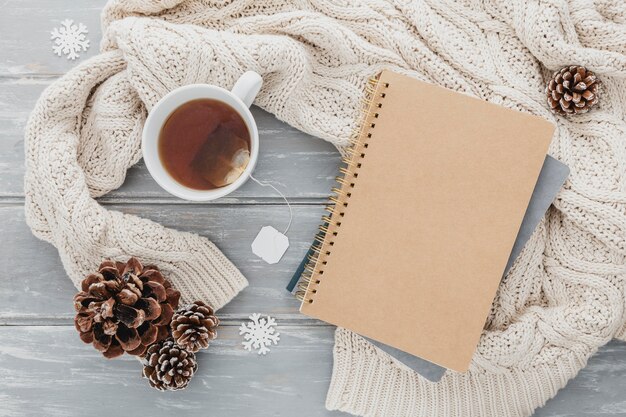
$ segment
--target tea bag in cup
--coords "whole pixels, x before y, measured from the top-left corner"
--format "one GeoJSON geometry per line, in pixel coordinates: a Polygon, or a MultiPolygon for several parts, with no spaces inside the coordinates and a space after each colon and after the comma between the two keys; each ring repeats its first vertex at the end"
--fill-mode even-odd
{"type": "Polygon", "coordinates": [[[229,185],[239,178],[247,166],[250,160],[250,150],[248,142],[233,132],[233,130],[220,125],[210,136],[197,153],[192,163],[194,170],[206,180],[211,183],[216,187],[221,187],[229,185]]]}

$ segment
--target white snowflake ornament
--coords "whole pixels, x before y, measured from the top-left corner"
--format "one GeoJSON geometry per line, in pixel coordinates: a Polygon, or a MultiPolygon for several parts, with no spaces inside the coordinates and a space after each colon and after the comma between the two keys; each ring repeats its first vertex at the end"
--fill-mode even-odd
{"type": "Polygon", "coordinates": [[[269,346],[273,344],[276,345],[280,339],[280,334],[275,332],[276,320],[268,315],[267,318],[261,318],[260,314],[256,313],[249,316],[250,321],[246,323],[242,323],[239,329],[239,334],[244,336],[244,340],[242,344],[246,350],[251,351],[253,349],[258,350],[258,354],[262,354],[264,355],[270,352],[269,346]]]}
{"type": "Polygon", "coordinates": [[[59,56],[66,55],[69,60],[76,60],[80,55],[79,53],[87,50],[89,46],[89,40],[85,38],[88,32],[87,27],[81,23],[75,25],[72,19],[67,19],[61,22],[61,27],[55,28],[51,31],[51,38],[54,42],[53,49],[54,53],[59,56]]]}

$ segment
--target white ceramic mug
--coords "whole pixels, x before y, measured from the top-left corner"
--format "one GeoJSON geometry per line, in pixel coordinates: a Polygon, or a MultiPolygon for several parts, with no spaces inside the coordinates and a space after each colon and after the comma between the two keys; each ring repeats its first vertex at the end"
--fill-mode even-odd
{"type": "Polygon", "coordinates": [[[259,141],[257,125],[249,109],[260,89],[262,84],[262,77],[256,72],[248,71],[241,76],[230,91],[217,86],[205,84],[198,84],[183,86],[172,91],[162,98],[153,108],[148,116],[143,129],[142,140],[142,149],[144,161],[151,175],[164,190],[180,198],[195,201],[210,201],[228,195],[245,183],[256,166],[259,149],[259,141]],[[200,190],[189,188],[175,180],[166,170],[159,156],[158,147],[159,135],[164,124],[172,113],[183,104],[196,99],[215,99],[227,104],[240,114],[247,126],[250,137],[250,159],[248,165],[238,179],[226,186],[210,190],[200,190]]]}

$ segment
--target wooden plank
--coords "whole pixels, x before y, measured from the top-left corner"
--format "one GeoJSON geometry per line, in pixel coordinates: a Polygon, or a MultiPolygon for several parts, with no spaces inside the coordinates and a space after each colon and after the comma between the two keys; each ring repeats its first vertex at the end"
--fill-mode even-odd
{"type": "MultiPolygon", "coordinates": [[[[212,240],[242,272],[249,280],[250,286],[220,312],[226,317],[247,317],[250,313],[258,312],[276,315],[286,319],[303,319],[298,312],[299,303],[284,289],[311,244],[323,210],[321,206],[294,206],[294,222],[289,232],[290,247],[279,264],[269,265],[251,253],[250,245],[262,226],[271,225],[282,231],[290,217],[287,207],[280,205],[221,205],[217,206],[185,205],[115,205],[107,207],[154,220],[168,227],[195,232],[212,240]]],[[[9,237],[11,244],[0,245],[0,259],[11,259],[11,272],[0,274],[0,324],[41,323],[51,320],[55,323],[70,323],[73,316],[72,297],[76,291],[64,272],[56,248],[33,237],[24,221],[24,214],[22,205],[0,205],[0,236],[9,237]]]]}
{"type": "Polygon", "coordinates": [[[100,24],[100,14],[102,7],[106,4],[106,0],[73,1],[61,0],[0,0],[0,26],[2,33],[0,40],[0,74],[5,75],[42,74],[63,74],[79,63],[98,53],[101,35],[100,24]],[[84,23],[87,27],[89,32],[90,48],[74,61],[55,55],[52,50],[51,29],[60,26],[60,22],[66,19],[72,19],[76,23],[84,23]]]}
{"type": "Polygon", "coordinates": [[[626,343],[615,340],[600,349],[589,361],[587,365],[573,380],[542,408],[537,410],[533,417],[569,417],[626,416],[626,398],[625,394],[626,368],[626,343]]]}
{"type": "MultiPolygon", "coordinates": [[[[154,417],[196,413],[219,416],[319,416],[346,415],[325,411],[324,404],[332,367],[333,328],[329,326],[318,327],[281,325],[279,320],[280,343],[265,357],[243,350],[236,326],[223,326],[212,346],[198,355],[199,371],[186,391],[168,395],[150,389],[140,376],[141,366],[130,356],[108,362],[89,346],[79,341],[74,329],[68,326],[16,327],[0,327],[0,416],[12,417],[16,416],[81,417],[97,410],[96,415],[149,415],[154,417]]],[[[589,361],[588,366],[544,407],[536,412],[535,417],[591,417],[626,414],[626,403],[623,396],[623,382],[626,377],[626,364],[623,360],[626,344],[621,342],[611,342],[589,361]]]]}
{"type": "Polygon", "coordinates": [[[324,402],[331,375],[333,332],[331,327],[282,326],[278,323],[281,340],[266,357],[244,350],[236,326],[225,326],[218,331],[219,336],[208,349],[198,354],[199,370],[187,390],[175,393],[162,393],[149,387],[146,380],[141,378],[141,364],[130,356],[108,361],[91,347],[82,343],[72,327],[0,327],[0,417],[30,416],[65,417],[93,415],[158,416],[186,415],[221,416],[330,416],[343,414],[326,412],[324,402]]]}
{"type": "MultiPolygon", "coordinates": [[[[340,157],[338,153],[330,143],[310,136],[276,119],[273,115],[253,106],[253,112],[259,128],[260,140],[260,155],[255,175],[258,179],[270,181],[290,198],[318,198],[327,196],[337,174],[340,157]]],[[[24,156],[24,143],[23,132],[28,116],[40,94],[53,80],[49,78],[20,78],[0,80],[0,137],[4,138],[0,142],[0,197],[6,196],[21,198],[23,194],[24,156]]],[[[162,190],[150,176],[142,161],[141,162],[130,169],[125,185],[104,197],[109,200],[134,198],[145,199],[175,199],[162,190]]],[[[222,202],[234,202],[244,199],[280,198],[271,188],[259,186],[250,181],[222,202]]]]}

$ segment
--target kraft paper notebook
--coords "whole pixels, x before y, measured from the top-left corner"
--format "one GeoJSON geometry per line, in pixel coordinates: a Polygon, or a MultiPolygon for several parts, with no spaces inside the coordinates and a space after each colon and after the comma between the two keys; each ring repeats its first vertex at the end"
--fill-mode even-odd
{"type": "Polygon", "coordinates": [[[447,368],[462,372],[467,370],[539,175],[554,129],[547,121],[391,72],[385,70],[370,86],[365,117],[341,176],[322,226],[323,236],[305,273],[304,281],[308,282],[301,307],[303,313],[350,330],[447,368]]]}
{"type": "MultiPolygon", "coordinates": [[[[503,276],[507,273],[520,253],[561,189],[569,174],[569,168],[561,162],[547,155],[541,170],[523,219],[505,269],[503,276]]],[[[371,343],[387,353],[399,363],[415,371],[428,380],[435,382],[439,381],[447,369],[440,366],[382,343],[369,339],[371,343]]],[[[287,287],[287,291],[297,294],[302,274],[310,256],[314,253],[314,249],[310,248],[305,257],[294,274],[287,287]]],[[[314,242],[312,247],[320,243],[314,242]]]]}

